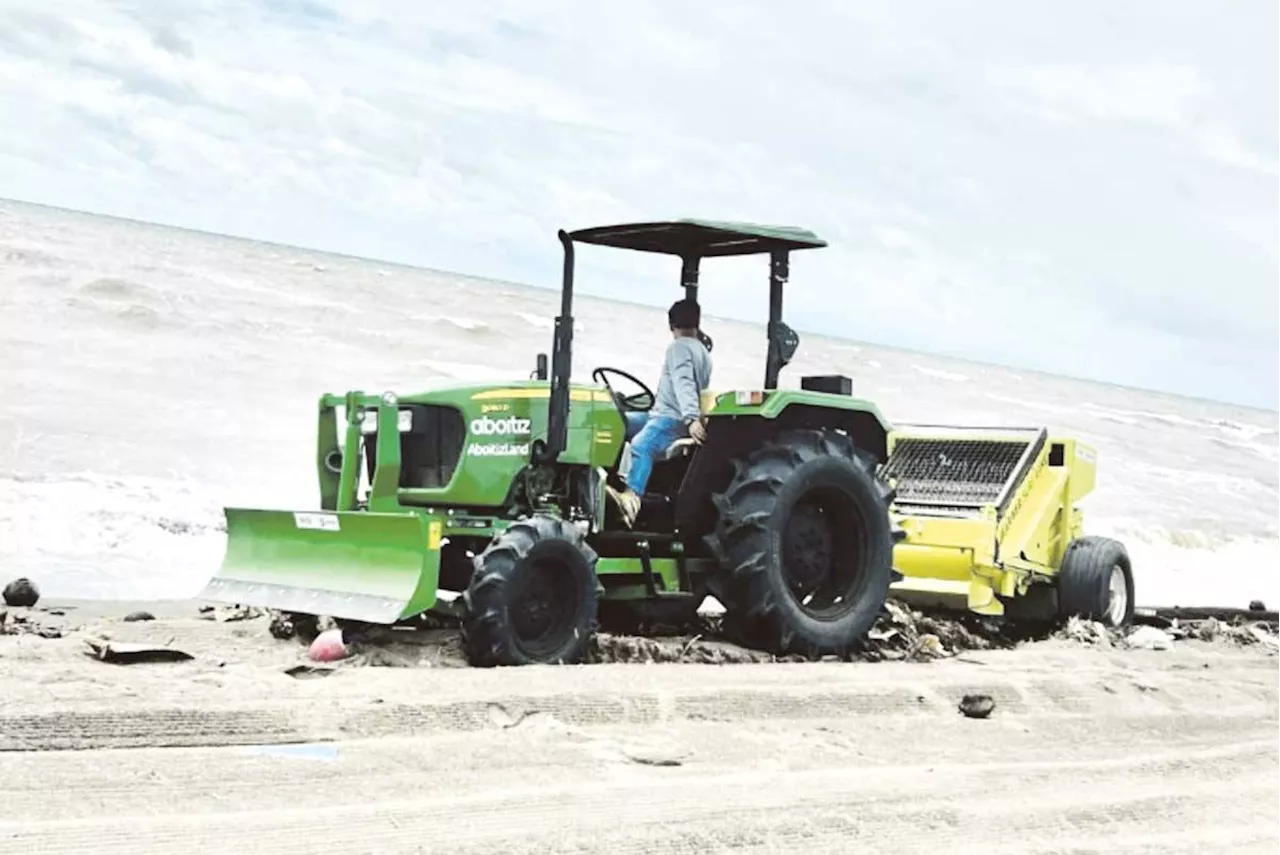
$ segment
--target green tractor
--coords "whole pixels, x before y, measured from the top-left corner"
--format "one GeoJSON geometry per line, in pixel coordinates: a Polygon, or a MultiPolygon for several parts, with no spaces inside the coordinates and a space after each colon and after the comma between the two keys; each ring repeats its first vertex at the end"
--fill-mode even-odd
{"type": "Polygon", "coordinates": [[[888,426],[873,403],[853,397],[849,378],[836,375],[802,377],[798,389],[778,389],[779,375],[798,347],[798,336],[781,318],[791,252],[827,245],[807,230],[681,219],[561,232],[563,280],[550,360],[540,353],[530,379],[496,386],[457,386],[410,394],[351,392],[320,397],[317,463],[321,508],[295,511],[227,508],[227,555],[203,597],[358,623],[393,625],[434,613],[460,619],[470,662],[476,666],[580,662],[597,626],[692,618],[708,594],[723,604],[725,629],[744,644],[778,653],[842,654],[857,646],[877,617],[894,580],[893,550],[903,531],[891,521],[892,488],[878,473],[887,458],[888,426]],[[640,380],[616,368],[596,367],[590,384],[571,383],[575,243],[671,255],[681,259],[680,287],[695,301],[701,259],[764,253],[769,258],[768,346],[761,388],[703,393],[706,442],[678,439],[656,461],[638,518],[628,527],[607,495],[606,485],[621,485],[637,414],[649,410],[656,397],[640,380]]]}

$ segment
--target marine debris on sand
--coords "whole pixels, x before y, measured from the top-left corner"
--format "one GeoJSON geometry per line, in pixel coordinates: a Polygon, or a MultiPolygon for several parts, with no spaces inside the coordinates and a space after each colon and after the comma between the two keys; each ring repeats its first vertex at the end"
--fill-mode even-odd
{"type": "MultiPolygon", "coordinates": [[[[968,651],[1011,649],[1027,643],[1053,641],[1108,648],[1165,650],[1187,640],[1277,648],[1277,628],[1275,620],[1250,620],[1238,615],[1226,621],[1212,617],[1190,620],[1163,620],[1161,628],[1142,623],[1119,630],[1098,622],[1074,617],[1061,624],[1020,624],[963,612],[936,612],[912,608],[890,599],[859,648],[842,657],[824,656],[821,661],[904,661],[923,662],[951,658],[968,651]]],[[[798,654],[779,655],[734,643],[716,616],[700,616],[697,624],[666,634],[634,635],[600,631],[594,635],[586,657],[586,663],[636,663],[736,664],[811,661],[798,654]]],[[[447,619],[433,619],[419,628],[396,628],[342,623],[349,664],[400,667],[467,667],[458,629],[447,619]]],[[[338,623],[331,619],[271,612],[268,625],[271,636],[281,639],[295,638],[310,646],[320,633],[331,632],[338,623]]]]}
{"type": "MultiPolygon", "coordinates": [[[[1280,651],[1276,613],[1259,609],[1138,609],[1132,626],[1116,630],[1096,621],[1074,617],[1062,622],[1035,624],[1007,621],[966,612],[915,609],[890,599],[860,645],[843,656],[825,655],[820,661],[880,662],[884,661],[927,662],[954,658],[970,651],[1007,650],[1031,643],[1060,643],[1121,650],[1171,651],[1186,643],[1257,647],[1270,656],[1280,651]]],[[[275,639],[290,640],[302,647],[302,659],[342,667],[469,668],[458,622],[451,618],[425,615],[396,628],[251,607],[199,605],[196,617],[218,624],[252,624],[254,628],[226,629],[238,635],[264,631],[275,639]],[[316,638],[324,636],[324,655],[311,656],[316,638]]],[[[779,655],[738,642],[719,615],[700,615],[680,626],[651,625],[642,630],[611,624],[595,633],[585,656],[585,663],[672,663],[717,665],[812,661],[801,654],[779,655]]],[[[68,618],[65,609],[38,606],[0,608],[0,635],[56,639],[77,635],[84,620],[68,618]]],[[[127,615],[107,621],[138,628],[157,622],[155,614],[133,608],[127,615]]],[[[116,643],[153,642],[151,633],[120,640],[116,643]]]]}
{"type": "Polygon", "coordinates": [[[257,618],[268,614],[268,610],[257,607],[240,605],[204,605],[199,610],[202,618],[208,620],[227,623],[257,618]]]}
{"type": "Polygon", "coordinates": [[[165,645],[119,642],[103,638],[91,638],[85,640],[87,655],[104,662],[123,665],[139,663],[186,661],[195,658],[185,651],[165,645]]]}
{"type": "Polygon", "coordinates": [[[47,639],[54,639],[63,638],[64,630],[60,627],[49,624],[40,619],[40,613],[30,609],[17,609],[13,610],[0,608],[0,635],[19,635],[34,636],[47,639]]]}

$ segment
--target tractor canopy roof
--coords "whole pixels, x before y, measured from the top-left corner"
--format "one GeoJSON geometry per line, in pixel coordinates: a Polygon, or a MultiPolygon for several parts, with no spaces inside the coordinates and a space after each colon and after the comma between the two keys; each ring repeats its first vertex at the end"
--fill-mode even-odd
{"type": "Polygon", "coordinates": [[[809,230],[793,227],[692,219],[681,219],[671,221],[624,224],[587,228],[570,233],[570,237],[577,242],[692,258],[743,255],[825,247],[828,243],[809,230]]]}

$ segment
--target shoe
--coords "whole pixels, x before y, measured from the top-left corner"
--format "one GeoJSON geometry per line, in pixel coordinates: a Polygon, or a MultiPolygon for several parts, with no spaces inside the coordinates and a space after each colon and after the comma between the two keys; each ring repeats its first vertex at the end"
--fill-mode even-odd
{"type": "Polygon", "coordinates": [[[606,484],[606,491],[618,507],[628,528],[633,527],[636,518],[640,509],[641,503],[640,497],[630,490],[620,491],[606,484]]]}

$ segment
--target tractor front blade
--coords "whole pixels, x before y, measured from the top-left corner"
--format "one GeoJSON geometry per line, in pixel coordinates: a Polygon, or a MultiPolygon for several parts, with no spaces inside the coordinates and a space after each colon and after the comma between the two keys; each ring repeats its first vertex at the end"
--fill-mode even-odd
{"type": "Polygon", "coordinates": [[[425,611],[435,604],[441,524],[419,514],[261,510],[230,508],[226,509],[227,547],[219,573],[209,581],[200,598],[221,602],[272,608],[284,611],[385,624],[425,611]]]}

